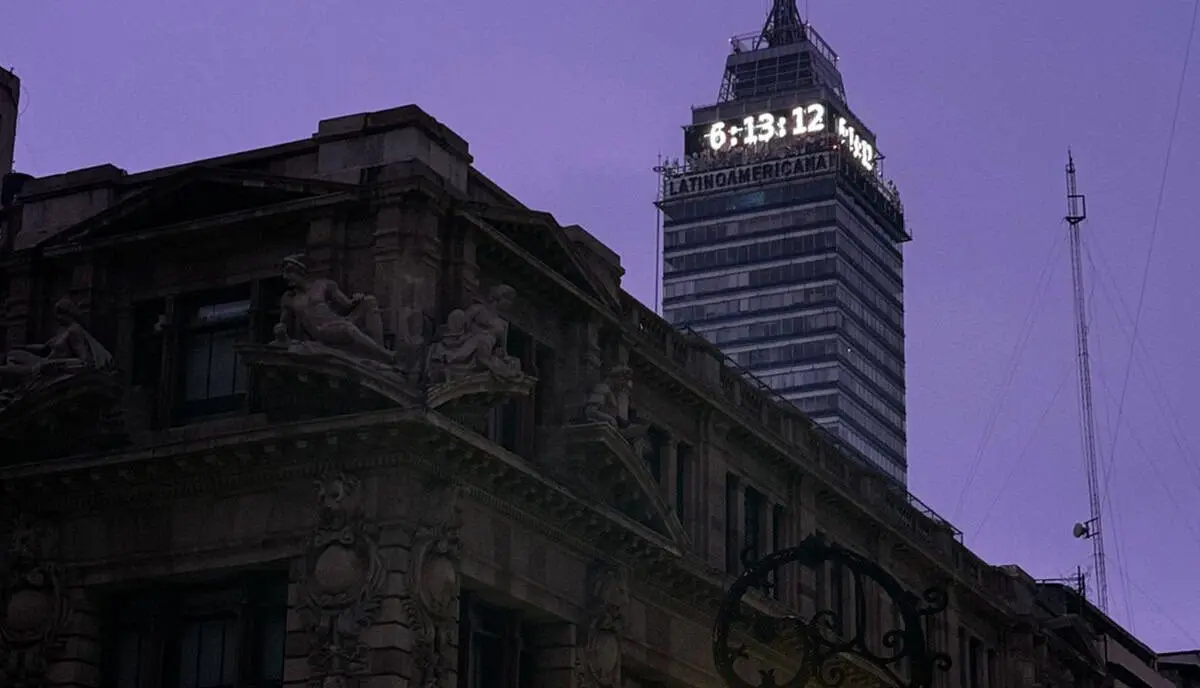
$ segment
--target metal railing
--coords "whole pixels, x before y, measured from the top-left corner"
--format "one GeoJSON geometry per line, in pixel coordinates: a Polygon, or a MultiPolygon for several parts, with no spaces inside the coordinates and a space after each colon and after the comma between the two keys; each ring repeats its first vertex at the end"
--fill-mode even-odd
{"type": "MultiPolygon", "coordinates": [[[[730,38],[731,49],[736,53],[742,53],[763,50],[769,47],[765,45],[761,31],[736,35],[730,38]]],[[[807,23],[804,25],[806,42],[813,46],[818,53],[834,64],[838,63],[839,57],[829,44],[825,41],[811,24],[807,23]]]]}

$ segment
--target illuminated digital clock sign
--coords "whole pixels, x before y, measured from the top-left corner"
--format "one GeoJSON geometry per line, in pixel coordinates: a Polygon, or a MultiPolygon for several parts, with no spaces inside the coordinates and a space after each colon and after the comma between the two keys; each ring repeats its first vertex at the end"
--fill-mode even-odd
{"type": "Polygon", "coordinates": [[[771,111],[691,127],[686,130],[685,154],[721,153],[773,142],[798,143],[821,134],[835,133],[856,160],[867,170],[874,170],[876,154],[873,144],[857,130],[851,122],[823,103],[818,102],[796,107],[789,110],[771,111]]]}

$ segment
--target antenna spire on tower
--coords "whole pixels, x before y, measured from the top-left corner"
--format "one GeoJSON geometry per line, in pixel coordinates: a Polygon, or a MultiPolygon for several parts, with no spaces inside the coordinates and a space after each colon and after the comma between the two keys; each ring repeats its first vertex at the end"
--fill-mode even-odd
{"type": "Polygon", "coordinates": [[[770,47],[795,43],[806,40],[806,29],[796,4],[796,0],[773,0],[772,6],[760,35],[760,40],[770,47]]]}

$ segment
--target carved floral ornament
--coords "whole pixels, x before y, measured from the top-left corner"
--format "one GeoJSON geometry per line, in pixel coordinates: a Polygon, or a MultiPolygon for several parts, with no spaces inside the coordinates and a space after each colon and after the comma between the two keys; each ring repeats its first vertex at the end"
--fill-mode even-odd
{"type": "Polygon", "coordinates": [[[312,688],[324,688],[347,684],[348,679],[367,670],[367,649],[360,637],[374,622],[378,614],[386,578],[386,571],[374,531],[363,518],[362,485],[357,478],[340,473],[330,473],[317,482],[317,522],[309,543],[302,587],[310,646],[309,661],[312,688]]]}
{"type": "Polygon", "coordinates": [[[61,570],[54,560],[57,541],[55,530],[43,523],[22,517],[15,523],[8,547],[0,561],[0,685],[16,688],[32,688],[44,685],[48,662],[60,648],[59,635],[69,620],[70,608],[64,590],[61,570]]]}
{"type": "Polygon", "coordinates": [[[312,276],[302,254],[283,258],[281,269],[289,290],[281,298],[281,316],[268,351],[254,345],[242,347],[251,365],[267,361],[303,366],[305,360],[342,368],[351,376],[375,381],[382,392],[402,404],[412,395],[402,393],[402,388],[424,388],[427,405],[434,408],[466,396],[529,394],[535,382],[521,371],[520,361],[507,353],[509,325],[506,316],[517,295],[508,285],[495,285],[485,297],[449,313],[444,324],[434,332],[418,300],[418,280],[406,277],[387,308],[382,309],[375,296],[361,293],[346,295],[335,281],[312,276]],[[393,342],[389,345],[384,330],[391,330],[393,342]],[[280,359],[278,353],[285,352],[289,358],[280,359]]]}

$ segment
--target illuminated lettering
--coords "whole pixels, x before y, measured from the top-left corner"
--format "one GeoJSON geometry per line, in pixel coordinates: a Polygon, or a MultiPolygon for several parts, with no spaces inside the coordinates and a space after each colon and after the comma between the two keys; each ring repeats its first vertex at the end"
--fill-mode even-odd
{"type": "Polygon", "coordinates": [[[728,137],[725,131],[725,122],[716,122],[711,127],[708,134],[709,144],[713,150],[718,150],[725,146],[728,137]]]}
{"type": "Polygon", "coordinates": [[[807,137],[833,130],[849,155],[867,170],[874,170],[877,155],[872,143],[860,134],[846,117],[838,117],[823,103],[811,103],[791,109],[790,113],[766,112],[745,116],[735,120],[718,121],[708,125],[703,137],[707,148],[715,152],[735,150],[741,147],[807,137]]]}

